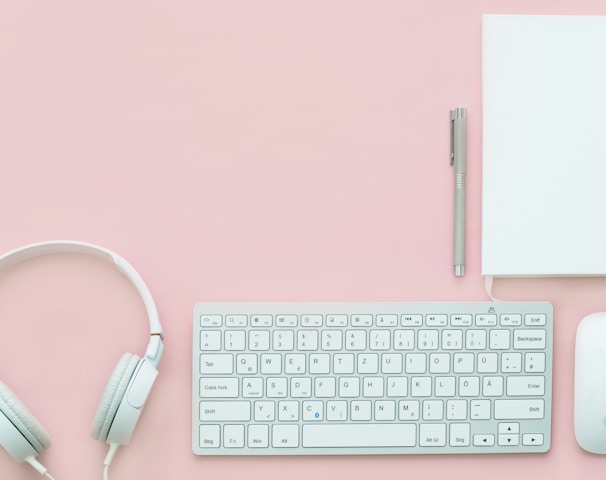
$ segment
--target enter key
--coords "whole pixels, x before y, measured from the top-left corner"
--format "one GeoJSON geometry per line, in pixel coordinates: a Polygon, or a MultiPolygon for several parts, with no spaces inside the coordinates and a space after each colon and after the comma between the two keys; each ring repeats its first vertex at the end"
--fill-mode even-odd
{"type": "Polygon", "coordinates": [[[542,376],[511,376],[507,378],[507,396],[543,396],[545,392],[545,378],[542,376]]]}

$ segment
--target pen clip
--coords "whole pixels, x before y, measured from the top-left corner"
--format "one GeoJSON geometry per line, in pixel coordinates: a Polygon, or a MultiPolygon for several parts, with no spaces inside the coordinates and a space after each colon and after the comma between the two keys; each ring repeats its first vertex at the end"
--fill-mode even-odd
{"type": "Polygon", "coordinates": [[[460,160],[463,162],[466,160],[456,158],[457,156],[455,153],[458,149],[461,156],[460,148],[465,145],[465,139],[461,137],[461,131],[465,132],[466,110],[465,108],[456,108],[450,110],[450,165],[453,165],[460,160]],[[459,146],[457,143],[457,137],[460,144],[459,146]]]}
{"type": "Polygon", "coordinates": [[[456,114],[456,110],[452,109],[451,111],[450,109],[450,166],[454,165],[454,146],[455,142],[454,137],[454,127],[456,114]]]}

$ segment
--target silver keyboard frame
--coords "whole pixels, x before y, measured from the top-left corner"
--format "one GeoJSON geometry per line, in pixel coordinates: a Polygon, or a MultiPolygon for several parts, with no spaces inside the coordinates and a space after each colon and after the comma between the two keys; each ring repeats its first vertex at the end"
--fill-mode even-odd
{"type": "MultiPolygon", "coordinates": [[[[553,334],[553,306],[547,302],[473,302],[339,303],[302,303],[284,302],[224,303],[202,302],[196,304],[193,311],[192,393],[192,449],[195,455],[327,455],[372,454],[467,454],[490,453],[543,453],[549,451],[551,444],[553,334]],[[301,318],[305,314],[346,314],[350,315],[361,314],[381,315],[394,313],[400,316],[420,314],[427,315],[449,313],[449,326],[403,327],[399,321],[397,327],[362,327],[367,330],[382,328],[400,329],[404,328],[459,329],[479,328],[494,329],[515,329],[524,327],[524,315],[538,313],[546,315],[546,341],[545,349],[539,351],[545,352],[545,392],[541,397],[544,401],[544,415],[542,419],[507,420],[464,420],[472,425],[470,446],[450,446],[447,439],[446,446],[382,447],[357,447],[311,448],[307,447],[289,448],[274,448],[271,444],[263,448],[250,448],[246,446],[239,448],[199,448],[200,428],[200,407],[199,385],[203,376],[200,372],[200,338],[203,328],[226,330],[225,322],[219,327],[201,327],[202,315],[238,315],[245,314],[251,316],[265,314],[279,315],[296,314],[301,318]],[[500,325],[483,327],[450,326],[450,315],[466,314],[480,315],[493,314],[499,315],[522,314],[522,327],[500,325]],[[498,445],[499,423],[520,423],[519,445],[498,445]],[[494,446],[474,446],[473,435],[481,432],[491,432],[495,437],[494,446]],[[543,442],[539,445],[522,445],[522,435],[528,433],[543,435],[543,442]]],[[[418,426],[416,432],[418,438],[420,424],[428,422],[421,419],[410,422],[418,426]]],[[[404,423],[396,419],[392,422],[369,421],[365,423],[404,423]]],[[[309,329],[300,325],[288,328],[294,330],[309,329]]],[[[321,331],[332,328],[325,325],[314,329],[321,331]]],[[[284,328],[275,325],[275,320],[270,330],[284,328]]],[[[463,374],[449,373],[448,376],[459,377],[463,374]]],[[[257,423],[252,419],[248,422],[234,422],[248,424],[257,423]]],[[[248,330],[256,328],[250,325],[241,329],[248,330]]],[[[302,427],[306,423],[300,419],[297,423],[302,427]]],[[[444,419],[442,423],[458,423],[444,419]]],[[[388,352],[403,352],[392,348],[388,352]]],[[[425,376],[440,376],[426,372],[425,376]]],[[[349,420],[341,423],[361,423],[349,420]]],[[[240,378],[244,376],[234,373],[234,377],[240,378]]],[[[361,328],[350,326],[341,329],[361,328]]],[[[387,377],[388,373],[376,375],[387,377]]],[[[523,367],[520,375],[525,375],[523,367]]],[[[313,374],[305,373],[313,378],[313,374]]]]}

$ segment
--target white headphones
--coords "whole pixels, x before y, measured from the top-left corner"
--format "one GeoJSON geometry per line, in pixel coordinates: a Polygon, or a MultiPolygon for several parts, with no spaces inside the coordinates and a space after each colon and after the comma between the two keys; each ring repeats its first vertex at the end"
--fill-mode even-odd
{"type": "MultiPolygon", "coordinates": [[[[66,241],[53,241],[28,245],[14,250],[0,257],[0,271],[29,259],[47,254],[68,253],[92,255],[112,262],[134,285],[142,299],[147,312],[150,328],[150,339],[143,359],[131,353],[124,354],[113,372],[103,394],[94,420],[91,432],[93,437],[110,445],[110,449],[105,461],[105,476],[118,446],[128,444],[145,403],[158,374],[157,368],[163,352],[163,332],[154,301],[142,278],[128,262],[117,254],[98,246],[86,243],[66,241]]],[[[52,479],[49,472],[34,458],[51,445],[50,438],[42,426],[19,399],[4,383],[0,382],[0,445],[18,462],[28,462],[40,473],[52,479]]]]}

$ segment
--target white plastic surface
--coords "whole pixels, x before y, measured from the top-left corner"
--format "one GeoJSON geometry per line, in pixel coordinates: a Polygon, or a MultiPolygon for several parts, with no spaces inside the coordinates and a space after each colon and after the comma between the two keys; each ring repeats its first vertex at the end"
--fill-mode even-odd
{"type": "Polygon", "coordinates": [[[594,313],[582,319],[577,330],[575,353],[574,425],[577,442],[585,450],[594,453],[606,454],[606,313],[594,313]]]}

